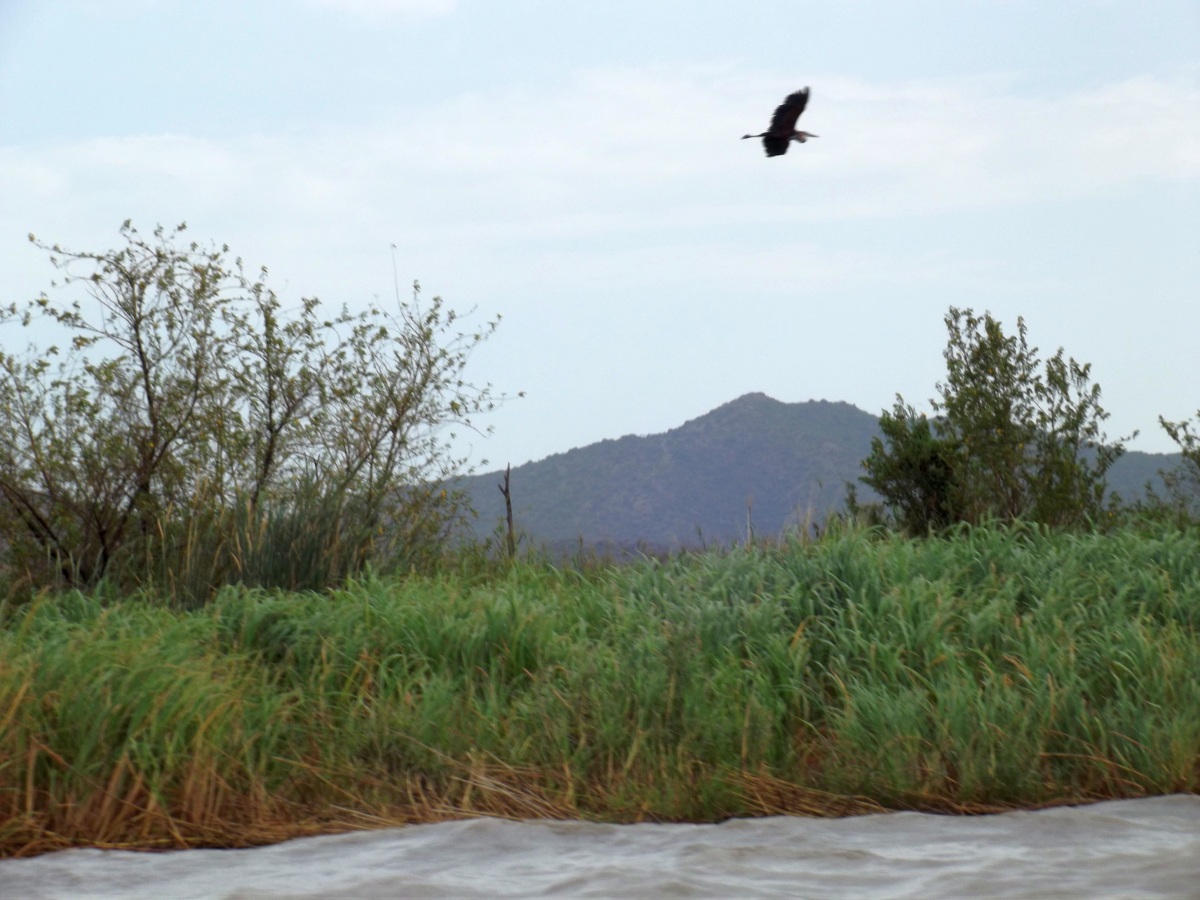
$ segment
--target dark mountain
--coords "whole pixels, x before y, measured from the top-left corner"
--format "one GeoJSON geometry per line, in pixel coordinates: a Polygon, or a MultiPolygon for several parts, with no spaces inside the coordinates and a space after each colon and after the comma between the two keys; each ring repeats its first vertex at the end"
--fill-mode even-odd
{"type": "MultiPolygon", "coordinates": [[[[579,541],[629,546],[639,542],[664,547],[728,542],[745,538],[749,521],[757,534],[776,535],[810,516],[818,520],[844,501],[844,483],[863,475],[860,463],[869,453],[871,439],[878,434],[878,418],[847,403],[821,401],[787,404],[753,392],[663,434],[606,440],[514,468],[510,475],[516,528],[535,543],[568,544],[579,541]]],[[[478,514],[476,530],[481,537],[492,532],[503,519],[502,471],[460,479],[478,514]]],[[[1174,466],[1179,457],[1131,452],[1121,459],[1110,474],[1110,486],[1124,497],[1135,496],[1159,469],[1174,466]]],[[[871,491],[859,484],[860,500],[874,499],[871,491]]]]}

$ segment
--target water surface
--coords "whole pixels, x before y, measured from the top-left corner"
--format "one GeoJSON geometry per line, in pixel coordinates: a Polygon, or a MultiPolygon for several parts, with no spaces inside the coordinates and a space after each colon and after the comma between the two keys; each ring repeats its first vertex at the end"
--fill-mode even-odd
{"type": "Polygon", "coordinates": [[[481,819],[301,839],[249,850],[194,850],[157,853],[73,849],[30,859],[0,861],[0,898],[224,898],[235,900],[296,898],[489,897],[899,897],[1147,897],[1200,898],[1200,796],[1173,796],[977,817],[898,813],[836,819],[781,817],[730,821],[717,825],[603,825],[578,822],[515,822],[481,819]]]}

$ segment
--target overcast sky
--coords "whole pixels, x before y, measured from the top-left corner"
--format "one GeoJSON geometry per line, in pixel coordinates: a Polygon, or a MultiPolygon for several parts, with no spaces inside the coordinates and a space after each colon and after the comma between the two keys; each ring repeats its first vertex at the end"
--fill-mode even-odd
{"type": "MultiPolygon", "coordinates": [[[[112,247],[126,217],[144,231],[186,220],[192,237],[227,243],[251,265],[265,264],[286,302],[314,294],[333,307],[393,301],[393,249],[401,285],[416,279],[454,308],[504,320],[468,371],[506,393],[528,392],[488,418],[496,435],[472,441],[474,460],[516,464],[607,438],[664,431],[752,390],[786,401],[836,399],[879,414],[898,392],[923,409],[943,373],[944,315],[951,305],[989,311],[1010,329],[1024,316],[1032,344],[1092,363],[1115,437],[1140,429],[1135,449],[1174,450],[1156,420],[1192,417],[1200,403],[1200,5],[1196,0],[829,0],[4,0],[0,3],[0,303],[26,299],[49,287],[53,271],[25,235],[92,251],[112,247]],[[801,125],[821,137],[771,160],[741,134],[761,131],[784,95],[807,84],[813,92],[801,125]]],[[[0,337],[10,351],[28,338],[10,326],[0,337]]]]}

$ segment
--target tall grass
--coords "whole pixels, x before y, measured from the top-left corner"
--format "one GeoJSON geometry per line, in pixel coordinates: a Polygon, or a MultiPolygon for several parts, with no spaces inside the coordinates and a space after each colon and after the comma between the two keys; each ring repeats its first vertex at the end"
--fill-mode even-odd
{"type": "Polygon", "coordinates": [[[837,528],[820,539],[581,570],[519,562],[490,577],[450,573],[384,581],[368,577],[326,594],[224,588],[205,609],[176,613],[143,597],[48,596],[12,615],[0,632],[0,848],[12,854],[78,843],[148,846],[247,843],[321,830],[476,814],[698,821],[770,813],[836,814],[886,808],[972,811],[1197,790],[1200,772],[1200,533],[1161,528],[1097,535],[982,527],[924,541],[837,528]]]}

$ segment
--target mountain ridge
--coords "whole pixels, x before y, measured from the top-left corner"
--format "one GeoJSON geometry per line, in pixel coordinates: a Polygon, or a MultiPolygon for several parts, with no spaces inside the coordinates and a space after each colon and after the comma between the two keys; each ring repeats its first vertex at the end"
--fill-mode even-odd
{"type": "MultiPolygon", "coordinates": [[[[744,540],[751,528],[757,534],[776,535],[811,518],[819,520],[844,503],[845,481],[856,483],[862,500],[876,499],[872,491],[857,481],[873,437],[880,435],[877,417],[843,401],[812,400],[788,404],[757,391],[740,396],[665,432],[606,439],[511,468],[510,484],[516,530],[535,543],[636,544],[675,547],[744,540]]],[[[458,478],[454,485],[465,491],[478,515],[473,528],[477,538],[491,534],[504,517],[504,501],[499,489],[503,470],[458,478]]],[[[1162,469],[1177,463],[1178,455],[1129,452],[1110,470],[1110,487],[1125,496],[1136,493],[1162,469]]]]}

